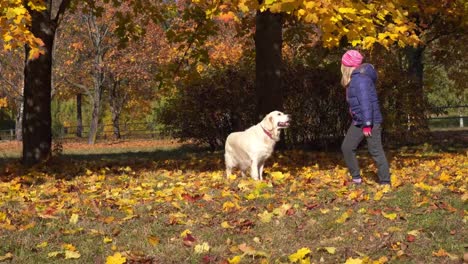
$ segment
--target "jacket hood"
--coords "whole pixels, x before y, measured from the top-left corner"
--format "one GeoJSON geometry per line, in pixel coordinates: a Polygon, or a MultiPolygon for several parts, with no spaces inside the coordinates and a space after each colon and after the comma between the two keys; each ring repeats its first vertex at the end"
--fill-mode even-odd
{"type": "Polygon", "coordinates": [[[359,74],[363,74],[371,78],[374,83],[377,81],[377,73],[375,69],[372,65],[368,63],[364,63],[353,71],[352,76],[359,74]]]}

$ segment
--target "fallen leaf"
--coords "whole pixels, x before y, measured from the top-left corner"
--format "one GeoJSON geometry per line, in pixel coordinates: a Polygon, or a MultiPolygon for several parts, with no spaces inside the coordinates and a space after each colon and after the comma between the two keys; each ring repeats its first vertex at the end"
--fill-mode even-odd
{"type": "Polygon", "coordinates": [[[79,217],[79,215],[77,214],[72,214],[69,221],[71,224],[77,224],[79,217]]]}
{"type": "Polygon", "coordinates": [[[228,263],[231,264],[239,264],[242,258],[242,256],[238,255],[230,259],[228,259],[228,263]]]}
{"type": "Polygon", "coordinates": [[[196,245],[194,249],[195,253],[198,254],[202,254],[208,252],[209,252],[210,248],[209,244],[206,242],[204,242],[204,243],[196,245]]]}
{"type": "Polygon", "coordinates": [[[76,251],[66,250],[65,251],[65,259],[77,259],[81,257],[80,253],[76,251]]]}
{"type": "Polygon", "coordinates": [[[126,261],[126,257],[122,256],[120,252],[116,252],[115,254],[106,258],[106,264],[124,264],[126,261]]]}
{"type": "Polygon", "coordinates": [[[362,264],[363,262],[363,260],[359,258],[353,259],[355,258],[348,258],[345,263],[346,264],[362,264]]]}
{"type": "Polygon", "coordinates": [[[158,237],[154,236],[148,236],[148,238],[147,238],[149,243],[153,246],[155,246],[159,244],[160,243],[160,239],[158,237]]]}
{"type": "Polygon", "coordinates": [[[8,253],[4,254],[6,255],[0,256],[0,261],[4,261],[9,260],[13,258],[13,254],[9,252],[8,253]]]}
{"type": "Polygon", "coordinates": [[[382,215],[386,218],[391,220],[395,220],[397,216],[397,214],[395,213],[388,213],[388,214],[382,211],[382,215]]]}
{"type": "Polygon", "coordinates": [[[294,263],[302,260],[306,258],[311,252],[312,251],[308,248],[305,248],[305,247],[298,250],[294,253],[289,256],[288,259],[292,262],[294,263]]]}
{"type": "Polygon", "coordinates": [[[336,252],[336,248],[334,247],[320,247],[316,249],[319,250],[323,250],[329,253],[330,254],[335,254],[336,252]]]}

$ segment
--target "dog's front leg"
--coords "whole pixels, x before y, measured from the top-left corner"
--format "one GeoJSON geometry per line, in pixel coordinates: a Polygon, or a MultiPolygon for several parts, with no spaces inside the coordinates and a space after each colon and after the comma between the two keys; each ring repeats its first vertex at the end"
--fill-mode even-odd
{"type": "Polygon", "coordinates": [[[262,180],[263,180],[263,175],[262,177],[263,173],[264,163],[260,163],[262,164],[259,164],[259,179],[262,180]]]}
{"type": "Polygon", "coordinates": [[[258,180],[259,179],[258,162],[257,160],[252,160],[251,167],[251,176],[254,180],[258,180]]]}

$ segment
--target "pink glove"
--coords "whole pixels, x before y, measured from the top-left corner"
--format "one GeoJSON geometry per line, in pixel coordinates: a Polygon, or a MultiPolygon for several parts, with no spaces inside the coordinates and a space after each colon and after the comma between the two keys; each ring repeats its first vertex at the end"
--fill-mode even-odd
{"type": "Polygon", "coordinates": [[[362,128],[363,134],[367,137],[371,136],[372,135],[371,131],[372,133],[372,127],[367,126],[362,128]]]}

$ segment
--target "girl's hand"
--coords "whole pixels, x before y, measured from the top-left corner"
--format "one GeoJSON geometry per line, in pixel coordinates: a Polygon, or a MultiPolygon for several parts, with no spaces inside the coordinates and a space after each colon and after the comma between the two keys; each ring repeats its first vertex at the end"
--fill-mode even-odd
{"type": "Polygon", "coordinates": [[[368,137],[372,136],[372,127],[366,126],[368,127],[363,127],[362,129],[364,136],[368,137]]]}

